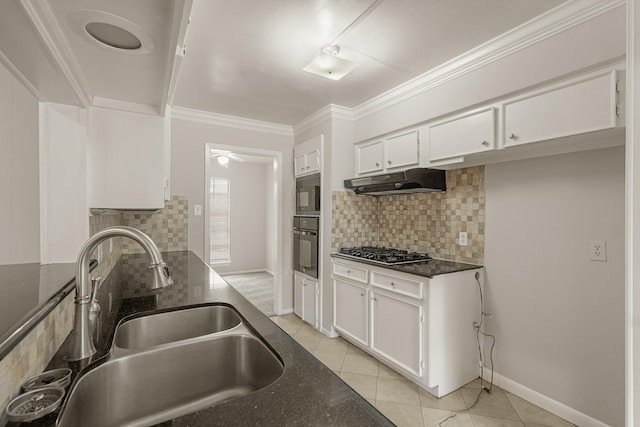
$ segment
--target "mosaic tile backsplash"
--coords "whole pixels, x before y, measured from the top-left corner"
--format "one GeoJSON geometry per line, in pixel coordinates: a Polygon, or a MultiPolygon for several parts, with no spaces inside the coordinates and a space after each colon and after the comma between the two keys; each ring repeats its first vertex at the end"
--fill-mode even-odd
{"type": "Polygon", "coordinates": [[[428,253],[433,257],[458,261],[482,264],[484,255],[485,194],[484,189],[484,166],[447,171],[447,191],[443,193],[422,193],[382,196],[363,196],[344,191],[334,191],[332,195],[332,247],[335,251],[342,246],[355,246],[366,245],[395,247],[428,253]],[[458,233],[466,230],[468,237],[468,246],[461,246],[457,244],[458,233]]]}

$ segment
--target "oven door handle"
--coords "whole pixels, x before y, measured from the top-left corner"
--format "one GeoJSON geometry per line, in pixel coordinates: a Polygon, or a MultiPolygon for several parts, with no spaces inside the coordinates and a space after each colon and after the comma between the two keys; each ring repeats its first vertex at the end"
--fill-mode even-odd
{"type": "Polygon", "coordinates": [[[313,236],[317,236],[317,232],[309,231],[304,231],[294,230],[294,234],[298,235],[313,236]]]}

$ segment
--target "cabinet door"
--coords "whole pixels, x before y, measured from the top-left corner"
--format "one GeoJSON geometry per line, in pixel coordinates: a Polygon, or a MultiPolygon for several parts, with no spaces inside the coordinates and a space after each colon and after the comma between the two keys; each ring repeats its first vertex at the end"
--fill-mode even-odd
{"type": "Polygon", "coordinates": [[[343,334],[347,335],[356,340],[364,345],[368,345],[367,322],[367,290],[366,288],[350,282],[338,279],[334,279],[334,327],[343,334]]]}
{"type": "Polygon", "coordinates": [[[303,279],[302,285],[303,289],[302,296],[303,301],[302,302],[303,307],[302,314],[302,319],[313,326],[317,327],[316,311],[317,293],[317,283],[311,280],[303,279]]]}
{"type": "Polygon", "coordinates": [[[303,318],[303,278],[297,274],[294,274],[294,312],[298,317],[303,318]]]}
{"type": "Polygon", "coordinates": [[[432,161],[461,156],[491,150],[495,147],[495,108],[490,108],[429,127],[430,160],[432,161]]]}
{"type": "Polygon", "coordinates": [[[410,132],[388,138],[385,142],[386,158],[384,167],[390,169],[404,167],[419,164],[419,134],[418,129],[410,132]]]}
{"type": "Polygon", "coordinates": [[[321,167],[320,162],[320,155],[318,149],[313,151],[305,154],[306,168],[306,172],[309,173],[319,172],[321,167]]]}
{"type": "Polygon", "coordinates": [[[557,86],[553,89],[535,94],[526,98],[503,104],[505,123],[505,146],[512,146],[612,128],[616,126],[616,76],[614,71],[606,74],[588,78],[563,86],[557,86]]]}
{"type": "Polygon", "coordinates": [[[356,146],[356,169],[358,174],[370,173],[383,170],[383,140],[356,146]]]}
{"type": "Polygon", "coordinates": [[[302,155],[296,156],[294,159],[295,176],[298,176],[306,173],[306,165],[305,156],[303,153],[302,155]]]}
{"type": "Polygon", "coordinates": [[[404,300],[376,292],[371,292],[371,349],[378,354],[415,375],[421,377],[423,373],[423,360],[422,307],[404,300]]]}

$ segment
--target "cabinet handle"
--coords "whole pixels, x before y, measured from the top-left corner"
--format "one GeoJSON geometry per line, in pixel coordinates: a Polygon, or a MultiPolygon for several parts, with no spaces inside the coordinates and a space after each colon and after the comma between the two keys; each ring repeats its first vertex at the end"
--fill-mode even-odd
{"type": "Polygon", "coordinates": [[[346,274],[350,274],[350,270],[346,270],[346,274]]]}
{"type": "Polygon", "coordinates": [[[364,296],[365,295],[362,291],[360,294],[360,296],[364,296]]]}
{"type": "Polygon", "coordinates": [[[514,140],[512,139],[516,139],[516,135],[514,133],[510,133],[508,136],[508,138],[514,140]]]}
{"type": "Polygon", "coordinates": [[[388,164],[391,165],[392,163],[392,161],[390,160],[388,160],[388,164]]]}
{"type": "Polygon", "coordinates": [[[380,165],[377,161],[375,164],[376,167],[379,167],[380,165]]]}
{"type": "Polygon", "coordinates": [[[371,298],[373,299],[373,301],[377,302],[377,298],[375,297],[371,298]]]}
{"type": "Polygon", "coordinates": [[[486,147],[487,146],[489,145],[489,142],[485,140],[483,140],[481,144],[486,147]]]}
{"type": "Polygon", "coordinates": [[[395,287],[396,286],[394,282],[392,282],[390,283],[392,287],[395,287]]]}

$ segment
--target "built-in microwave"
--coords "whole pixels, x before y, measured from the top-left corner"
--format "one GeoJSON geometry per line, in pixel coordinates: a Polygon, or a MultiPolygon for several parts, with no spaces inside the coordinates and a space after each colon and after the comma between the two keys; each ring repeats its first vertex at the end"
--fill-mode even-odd
{"type": "Polygon", "coordinates": [[[296,215],[320,215],[320,173],[309,175],[296,178],[296,215]]]}

